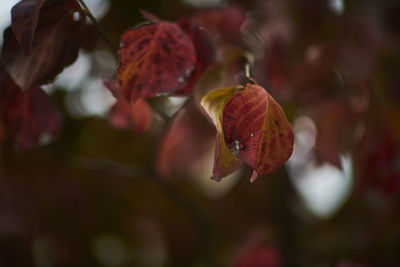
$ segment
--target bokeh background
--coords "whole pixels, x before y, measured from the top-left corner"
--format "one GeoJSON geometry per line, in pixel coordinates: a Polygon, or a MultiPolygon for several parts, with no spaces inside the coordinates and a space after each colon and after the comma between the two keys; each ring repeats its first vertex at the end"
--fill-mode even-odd
{"type": "MultiPolygon", "coordinates": [[[[252,74],[281,104],[293,126],[296,136],[294,153],[286,165],[273,173],[259,177],[253,184],[248,181],[252,170],[245,167],[217,183],[209,179],[213,165],[214,130],[205,117],[196,113],[186,117],[178,112],[186,97],[163,97],[153,100],[152,106],[164,111],[166,118],[154,112],[151,129],[139,136],[129,129],[121,130],[111,126],[108,117],[115,100],[103,85],[103,79],[112,79],[118,66],[115,56],[94,30],[91,45],[81,50],[76,62],[64,70],[46,90],[61,108],[63,116],[63,130],[55,140],[42,139],[38,147],[21,152],[11,143],[2,144],[0,158],[0,266],[252,266],[400,266],[400,63],[400,5],[399,1],[313,0],[267,0],[237,1],[209,0],[154,0],[150,1],[86,0],[88,6],[115,47],[119,47],[120,37],[125,30],[144,22],[140,9],[151,12],[166,20],[175,21],[184,16],[201,20],[200,12],[233,8],[231,14],[217,13],[228,26],[240,21],[235,35],[227,35],[212,23],[204,26],[217,48],[217,60],[222,64],[232,50],[245,49],[251,53],[254,60],[252,74]],[[176,142],[159,155],[166,133],[176,142]],[[176,118],[185,122],[183,127],[176,118]]],[[[16,0],[0,0],[0,27],[2,31],[11,24],[10,11],[16,0]]]]}

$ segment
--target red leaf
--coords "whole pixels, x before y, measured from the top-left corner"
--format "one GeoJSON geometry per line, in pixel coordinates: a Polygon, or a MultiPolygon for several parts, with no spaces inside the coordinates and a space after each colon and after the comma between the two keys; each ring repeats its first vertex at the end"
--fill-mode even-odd
{"type": "Polygon", "coordinates": [[[225,141],[233,154],[247,163],[255,169],[251,178],[252,183],[256,179],[258,175],[269,173],[273,171],[285,163],[289,158],[292,152],[293,148],[294,137],[292,129],[281,107],[265,89],[256,84],[248,83],[245,89],[236,93],[226,104],[224,108],[222,122],[225,141]]]}
{"type": "Polygon", "coordinates": [[[235,39],[240,34],[240,30],[246,19],[246,14],[244,9],[240,7],[236,6],[229,6],[219,10],[212,10],[199,12],[195,17],[194,20],[195,23],[203,27],[208,31],[214,35],[222,35],[226,39],[235,39]]]}
{"type": "Polygon", "coordinates": [[[111,125],[118,129],[126,129],[133,128],[134,134],[141,134],[145,132],[151,126],[152,116],[151,110],[147,102],[142,99],[138,99],[135,103],[130,104],[122,97],[122,93],[119,84],[115,81],[111,81],[105,80],[104,84],[111,92],[117,99],[117,101],[111,109],[109,118],[111,125]]]}
{"type": "Polygon", "coordinates": [[[194,69],[196,57],[193,45],[189,37],[182,31],[178,25],[166,22],[156,22],[158,23],[144,25],[136,29],[130,29],[125,32],[121,38],[122,46],[119,52],[120,60],[120,65],[117,71],[118,81],[122,88],[124,96],[128,102],[133,102],[140,98],[149,98],[161,94],[169,94],[179,90],[185,85],[186,81],[194,69]]]}
{"type": "Polygon", "coordinates": [[[84,25],[84,17],[77,21],[74,18],[74,12],[80,12],[80,8],[74,0],[60,1],[52,1],[43,7],[40,14],[32,50],[29,56],[25,56],[10,28],[5,31],[4,36],[4,44],[2,53],[5,64],[10,75],[23,91],[31,87],[47,83],[51,81],[67,66],[73,63],[78,56],[79,42],[73,40],[80,39],[82,28],[84,25]]]}
{"type": "Polygon", "coordinates": [[[23,49],[26,55],[30,54],[32,46],[38,20],[40,10],[45,0],[23,0],[16,4],[11,10],[12,22],[11,26],[15,36],[19,43],[23,49]]]}
{"type": "Polygon", "coordinates": [[[192,23],[186,18],[183,18],[179,20],[178,24],[181,28],[191,39],[194,45],[196,53],[196,59],[195,68],[193,72],[184,87],[175,94],[181,94],[186,95],[191,93],[196,82],[201,74],[215,61],[216,52],[214,47],[211,41],[206,33],[196,25],[192,23]]]}
{"type": "Polygon", "coordinates": [[[168,177],[174,174],[189,174],[207,153],[211,147],[214,134],[211,126],[197,108],[197,107],[193,101],[188,101],[179,111],[161,138],[157,155],[156,166],[157,171],[161,174],[168,177]]]}
{"type": "Polygon", "coordinates": [[[0,123],[3,126],[6,136],[13,140],[18,146],[22,150],[33,148],[39,142],[42,137],[47,136],[53,137],[58,134],[61,127],[61,115],[59,111],[52,101],[50,97],[37,86],[30,88],[24,93],[14,82],[5,70],[4,66],[0,63],[0,93],[0,123]]]}

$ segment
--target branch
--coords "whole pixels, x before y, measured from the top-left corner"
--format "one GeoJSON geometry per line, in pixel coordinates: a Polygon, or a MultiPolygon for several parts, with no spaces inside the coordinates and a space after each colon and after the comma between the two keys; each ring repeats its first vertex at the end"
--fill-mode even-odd
{"type": "Polygon", "coordinates": [[[106,43],[108,47],[113,54],[117,61],[118,63],[119,59],[117,49],[115,48],[110,40],[107,36],[102,29],[100,25],[87,6],[84,1],[85,0],[78,0],[86,16],[89,17],[89,18],[96,27],[99,33],[102,38],[106,43]]]}

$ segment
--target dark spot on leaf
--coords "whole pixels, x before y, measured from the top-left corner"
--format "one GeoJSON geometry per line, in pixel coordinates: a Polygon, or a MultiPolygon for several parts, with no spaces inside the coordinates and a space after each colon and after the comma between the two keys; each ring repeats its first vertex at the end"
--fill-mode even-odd
{"type": "Polygon", "coordinates": [[[167,52],[171,52],[170,51],[169,45],[165,42],[163,42],[162,44],[162,48],[165,52],[169,53],[167,52]]]}
{"type": "Polygon", "coordinates": [[[274,121],[275,125],[279,126],[279,122],[276,120],[274,121]]]}

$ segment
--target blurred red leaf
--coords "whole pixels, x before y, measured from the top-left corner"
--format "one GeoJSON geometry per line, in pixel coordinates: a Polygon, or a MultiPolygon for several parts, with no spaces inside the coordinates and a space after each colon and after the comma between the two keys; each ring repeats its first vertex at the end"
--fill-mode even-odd
{"type": "Polygon", "coordinates": [[[5,64],[10,75],[23,91],[31,87],[47,83],[51,81],[67,66],[73,63],[77,59],[80,42],[70,40],[79,40],[85,23],[85,19],[82,13],[77,21],[74,17],[74,12],[81,12],[79,5],[73,0],[53,1],[45,5],[41,10],[33,43],[32,50],[29,56],[25,55],[10,27],[4,32],[4,44],[2,53],[5,64]]]}
{"type": "Polygon", "coordinates": [[[214,135],[213,130],[211,126],[198,109],[193,100],[190,100],[179,110],[162,136],[159,143],[156,164],[156,168],[159,173],[167,177],[169,177],[174,174],[189,174],[201,160],[206,155],[210,148],[209,144],[213,141],[214,135]]]}
{"type": "Polygon", "coordinates": [[[195,68],[187,82],[183,88],[175,93],[186,95],[191,93],[195,84],[199,77],[215,60],[216,52],[214,47],[211,41],[206,33],[196,25],[191,22],[186,18],[183,18],[179,20],[178,24],[181,28],[191,39],[194,45],[196,53],[196,59],[195,68]]]}
{"type": "Polygon", "coordinates": [[[196,14],[193,20],[193,22],[205,28],[209,32],[213,35],[221,35],[225,39],[231,40],[237,38],[240,33],[241,27],[244,23],[246,19],[246,13],[244,9],[238,6],[233,5],[222,9],[216,10],[212,10],[202,11],[196,14]]]}
{"type": "Polygon", "coordinates": [[[53,137],[57,135],[61,127],[61,114],[49,96],[40,88],[36,86],[30,88],[24,92],[17,86],[8,74],[0,61],[0,84],[3,84],[0,88],[0,123],[4,129],[6,137],[14,141],[17,145],[19,149],[23,150],[32,148],[37,145],[41,138],[46,137],[53,137]]]}
{"type": "Polygon", "coordinates": [[[182,88],[191,74],[195,67],[196,56],[194,47],[190,38],[181,30],[179,26],[173,23],[163,22],[159,22],[151,24],[143,25],[135,29],[130,29],[125,32],[121,38],[122,46],[119,52],[120,60],[120,65],[117,71],[118,81],[122,88],[125,97],[128,102],[133,102],[140,98],[149,98],[161,94],[173,93],[182,88]]]}
{"type": "Polygon", "coordinates": [[[117,100],[113,107],[111,108],[110,113],[109,121],[115,128],[120,129],[126,129],[133,128],[134,134],[141,134],[147,130],[151,125],[152,117],[152,113],[150,108],[146,101],[142,99],[139,99],[133,103],[129,104],[122,96],[122,92],[118,82],[114,81],[105,80],[104,84],[111,92],[117,100]]]}
{"type": "Polygon", "coordinates": [[[280,258],[278,251],[274,248],[270,246],[264,245],[259,245],[247,248],[241,253],[233,266],[238,267],[275,267],[282,266],[280,258]]]}
{"type": "Polygon", "coordinates": [[[37,24],[39,17],[39,13],[42,6],[45,0],[23,0],[18,3],[12,8],[11,12],[12,22],[11,26],[14,34],[19,43],[23,49],[26,55],[30,54],[36,29],[37,24]]]}
{"type": "Polygon", "coordinates": [[[222,124],[225,137],[225,141],[231,152],[254,168],[253,174],[250,180],[254,182],[258,175],[269,173],[273,171],[285,163],[289,158],[292,152],[294,139],[292,128],[286,117],[284,112],[280,106],[265,89],[256,84],[248,83],[245,89],[236,93],[226,104],[223,111],[222,124]]]}
{"type": "Polygon", "coordinates": [[[379,118],[378,120],[374,120],[367,126],[365,134],[362,140],[356,149],[355,166],[359,178],[359,185],[361,189],[371,188],[379,191],[388,196],[394,196],[400,191],[400,168],[398,163],[400,156],[400,137],[393,131],[388,122],[383,118],[379,118]]]}

